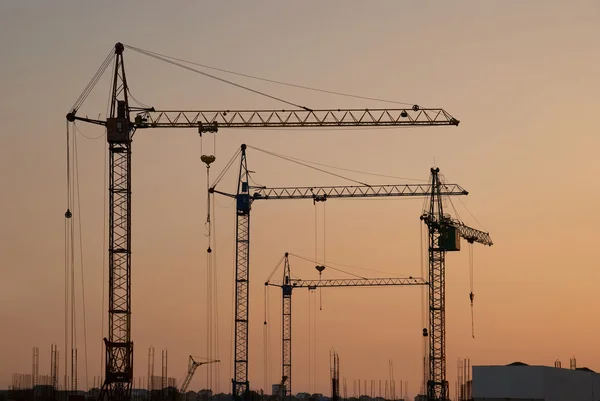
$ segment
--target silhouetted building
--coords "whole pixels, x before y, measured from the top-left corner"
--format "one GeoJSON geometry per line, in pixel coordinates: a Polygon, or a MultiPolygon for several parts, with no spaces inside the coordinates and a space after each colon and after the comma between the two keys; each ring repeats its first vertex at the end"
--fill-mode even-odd
{"type": "Polygon", "coordinates": [[[566,369],[557,367],[539,366],[531,366],[520,362],[516,362],[505,366],[473,366],[472,391],[473,401],[518,400],[543,401],[597,401],[600,397],[600,375],[587,368],[578,368],[566,369]]]}

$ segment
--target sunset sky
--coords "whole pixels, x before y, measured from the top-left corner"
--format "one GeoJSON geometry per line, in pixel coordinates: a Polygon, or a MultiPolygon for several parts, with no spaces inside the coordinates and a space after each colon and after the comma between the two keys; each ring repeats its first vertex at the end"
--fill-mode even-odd
{"type": "MultiPolygon", "coordinates": [[[[471,324],[468,246],[447,256],[447,358],[451,395],[454,391],[457,358],[470,357],[472,365],[519,362],[550,365],[576,356],[578,365],[600,370],[597,285],[600,277],[596,255],[600,194],[597,182],[599,79],[600,2],[504,1],[405,2],[401,1],[217,2],[104,2],[7,0],[0,3],[0,161],[2,194],[0,324],[0,389],[10,385],[12,372],[30,373],[32,346],[40,346],[40,374],[50,374],[50,344],[57,344],[64,357],[64,213],[66,209],[66,126],[64,117],[116,42],[236,72],[321,89],[444,109],[461,121],[458,127],[326,130],[222,130],[216,135],[216,161],[210,171],[214,179],[242,143],[295,158],[359,171],[399,177],[395,179],[331,170],[371,184],[425,182],[433,165],[438,166],[449,182],[462,185],[471,194],[452,201],[463,222],[492,234],[494,247],[474,246],[475,340],[471,336],[471,324]]],[[[136,378],[146,376],[148,347],[155,346],[158,375],[161,349],[169,350],[169,376],[184,379],[188,355],[206,355],[206,170],[201,161],[201,141],[196,130],[138,130],[133,143],[132,319],[136,378]]],[[[311,201],[255,202],[251,215],[250,383],[253,390],[264,387],[264,282],[286,250],[313,259],[316,233],[318,259],[398,275],[421,276],[421,200],[333,200],[314,206],[311,201]]],[[[409,381],[409,397],[418,393],[422,377],[421,290],[417,288],[323,289],[321,310],[316,310],[316,383],[309,383],[309,316],[320,296],[297,290],[294,297],[294,390],[329,393],[329,350],[336,348],[350,396],[353,380],[388,380],[388,360],[393,360],[395,379],[409,381]]],[[[103,294],[107,290],[104,254],[106,145],[102,128],[78,123],[78,148],[87,332],[87,372],[89,383],[101,373],[103,294]]],[[[160,109],[278,109],[291,107],[127,50],[124,55],[131,93],[140,101],[160,109]]],[[[215,215],[218,278],[220,391],[230,391],[232,365],[234,211],[231,200],[218,197],[215,215]]],[[[255,181],[268,186],[351,184],[345,181],[249,149],[248,162],[255,181]]],[[[392,104],[327,94],[214,72],[221,77],[314,109],[398,107],[392,104]]],[[[270,359],[268,385],[280,381],[280,291],[269,290],[270,359]]],[[[110,74],[105,74],[80,111],[80,115],[105,118],[110,74]]],[[[86,387],[82,306],[78,310],[79,384],[86,387]]],[[[318,278],[314,265],[292,258],[292,270],[301,278],[318,278]]],[[[198,390],[206,385],[206,370],[202,366],[189,389],[198,390]]],[[[235,192],[235,174],[227,174],[218,188],[235,192]]],[[[378,272],[343,268],[364,276],[386,276],[378,272]]],[[[81,269],[77,263],[77,298],[81,300],[81,269]]],[[[203,150],[212,148],[215,135],[206,135],[203,150]]],[[[326,270],[323,278],[340,278],[342,274],[326,270]]]]}

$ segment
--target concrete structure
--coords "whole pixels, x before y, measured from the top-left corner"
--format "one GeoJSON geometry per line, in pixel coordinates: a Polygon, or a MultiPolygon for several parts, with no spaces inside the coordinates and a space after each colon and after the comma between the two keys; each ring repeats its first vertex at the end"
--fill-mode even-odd
{"type": "Polygon", "coordinates": [[[281,398],[283,398],[283,394],[285,394],[286,388],[286,386],[284,385],[282,386],[279,384],[272,384],[272,393],[270,394],[276,394],[280,391],[280,393],[281,398]],[[281,388],[281,392],[280,390],[280,386],[281,388]]]}
{"type": "Polygon", "coordinates": [[[600,401],[600,375],[586,368],[570,369],[542,366],[531,366],[518,362],[506,366],[474,366],[472,379],[473,383],[472,395],[474,401],[507,401],[511,400],[552,401],[600,401]]]}

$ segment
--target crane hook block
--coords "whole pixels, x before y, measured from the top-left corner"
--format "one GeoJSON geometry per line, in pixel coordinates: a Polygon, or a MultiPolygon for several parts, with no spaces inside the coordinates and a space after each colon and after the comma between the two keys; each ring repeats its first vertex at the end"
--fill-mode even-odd
{"type": "Polygon", "coordinates": [[[204,124],[201,122],[198,123],[198,130],[200,137],[204,133],[217,133],[218,131],[218,122],[216,121],[211,122],[213,123],[204,124]]]}
{"type": "Polygon", "coordinates": [[[427,328],[423,328],[422,333],[423,337],[428,337],[428,332],[427,328]]]}
{"type": "Polygon", "coordinates": [[[474,294],[475,293],[471,292],[470,291],[469,296],[471,304],[473,303],[474,299],[474,294]]]}
{"type": "Polygon", "coordinates": [[[314,267],[318,270],[319,274],[320,273],[324,271],[325,270],[325,266],[321,265],[318,265],[314,267]]]}
{"type": "Polygon", "coordinates": [[[208,166],[216,160],[215,156],[213,155],[202,155],[201,157],[201,161],[205,163],[208,166]]]}
{"type": "Polygon", "coordinates": [[[70,209],[67,209],[66,213],[65,211],[65,218],[70,219],[72,216],[72,211],[71,213],[70,209]]]}

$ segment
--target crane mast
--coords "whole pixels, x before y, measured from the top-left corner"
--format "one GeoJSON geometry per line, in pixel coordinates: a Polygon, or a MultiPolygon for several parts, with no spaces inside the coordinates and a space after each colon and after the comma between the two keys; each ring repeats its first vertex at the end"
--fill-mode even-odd
{"type": "Polygon", "coordinates": [[[284,401],[289,396],[291,400],[292,392],[292,290],[293,288],[290,281],[291,275],[288,254],[286,251],[285,256],[282,288],[282,376],[286,376],[288,379],[288,384],[284,390],[284,401]]]}
{"type": "MultiPolygon", "coordinates": [[[[131,329],[131,210],[132,192],[131,155],[133,134],[139,129],[160,128],[196,128],[200,134],[206,132],[216,132],[221,128],[371,127],[434,126],[457,126],[460,122],[444,110],[423,108],[416,105],[411,108],[397,109],[346,109],[312,110],[307,108],[289,111],[283,110],[227,110],[217,111],[187,110],[157,110],[153,107],[140,108],[129,105],[129,89],[125,73],[123,54],[125,48],[133,49],[119,42],[104,62],[66,117],[69,122],[79,121],[106,127],[107,140],[109,147],[109,295],[108,307],[109,323],[108,336],[104,339],[106,351],[105,378],[100,395],[101,400],[107,397],[112,401],[130,401],[133,376],[133,345],[131,329]],[[113,59],[115,60],[113,74],[110,113],[104,121],[77,115],[79,109],[113,59]]],[[[248,189],[248,174],[244,161],[240,170],[236,212],[237,224],[235,342],[233,394],[236,399],[248,392],[248,318],[249,222],[250,200],[248,189]]]]}
{"type": "Polygon", "coordinates": [[[236,269],[235,278],[235,310],[234,349],[234,377],[232,381],[234,397],[245,394],[249,391],[248,372],[248,330],[249,296],[248,287],[249,283],[250,231],[250,199],[248,194],[249,178],[245,149],[243,144],[242,150],[238,184],[236,196],[236,258],[235,265],[236,269]]]}

